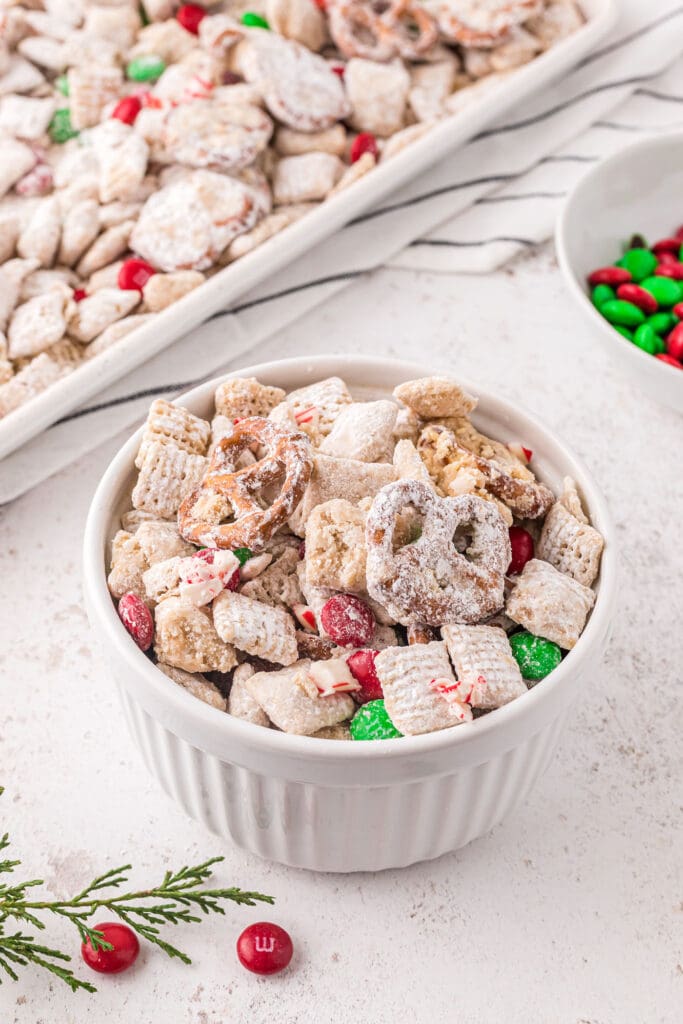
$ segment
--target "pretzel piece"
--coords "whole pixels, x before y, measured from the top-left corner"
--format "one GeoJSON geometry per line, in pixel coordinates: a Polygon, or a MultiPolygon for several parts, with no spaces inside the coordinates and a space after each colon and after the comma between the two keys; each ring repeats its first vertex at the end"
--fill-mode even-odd
{"type": "Polygon", "coordinates": [[[537,559],[533,559],[526,563],[522,573],[517,578],[506,604],[506,612],[509,617],[533,634],[557,643],[563,649],[570,650],[575,646],[584,628],[587,616],[595,601],[595,593],[579,582],[559,571],[547,562],[537,559]]]}
{"type": "Polygon", "coordinates": [[[446,691],[457,686],[444,642],[437,641],[422,645],[388,648],[380,652],[375,659],[375,669],[383,690],[386,710],[397,729],[405,735],[418,735],[451,727],[471,719],[471,710],[457,697],[449,700],[446,691]]]}
{"type": "Polygon", "coordinates": [[[368,3],[364,0],[334,0],[326,7],[330,33],[339,50],[348,58],[359,57],[378,62],[387,62],[397,55],[407,60],[418,60],[436,44],[438,37],[438,29],[434,20],[421,4],[414,3],[409,0],[391,0],[387,3],[379,4],[368,3]]]}
{"type": "Polygon", "coordinates": [[[350,718],[354,712],[356,705],[347,693],[339,693],[324,697],[317,694],[317,689],[308,676],[311,661],[304,659],[285,669],[273,672],[258,672],[245,681],[245,685],[249,693],[275,725],[284,732],[300,735],[310,735],[324,728],[334,726],[350,718]]]}
{"type": "Polygon", "coordinates": [[[303,495],[312,471],[312,455],[309,441],[304,435],[281,428],[271,421],[256,417],[238,421],[231,433],[218,442],[201,485],[184,500],[179,512],[180,533],[185,539],[197,544],[232,549],[244,546],[260,551],[293,512],[303,495]],[[239,470],[235,468],[238,457],[252,445],[262,445],[266,453],[258,461],[239,470]],[[277,486],[277,493],[269,505],[266,500],[277,486]]]}
{"type": "Polygon", "coordinates": [[[368,590],[373,598],[382,604],[402,625],[421,624],[440,626],[446,623],[476,623],[499,610],[503,606],[505,573],[510,562],[510,542],[504,521],[493,505],[470,495],[444,499],[438,498],[428,486],[417,481],[403,480],[383,488],[374,500],[368,516],[366,537],[368,590]],[[394,550],[397,518],[407,508],[413,508],[422,518],[422,532],[417,539],[394,550]],[[464,535],[466,547],[463,554],[458,551],[454,539],[459,533],[464,535]]]}
{"type": "Polygon", "coordinates": [[[503,629],[486,625],[449,625],[442,628],[442,636],[456,672],[463,700],[474,707],[488,709],[497,708],[522,695],[527,689],[522,677],[518,664],[512,653],[507,636],[503,629]]]}
{"type": "Polygon", "coordinates": [[[272,663],[287,666],[297,661],[298,655],[293,618],[282,609],[264,605],[256,600],[226,589],[213,602],[213,615],[215,628],[221,639],[232,644],[238,649],[272,663]]]}
{"type": "Polygon", "coordinates": [[[156,625],[154,651],[158,660],[191,673],[214,672],[228,673],[237,663],[234,648],[221,640],[208,613],[204,610],[177,596],[170,596],[155,607],[155,621],[156,625]]]}
{"type": "Polygon", "coordinates": [[[493,461],[474,454],[458,442],[453,432],[442,426],[429,424],[422,432],[417,449],[444,493],[451,494],[474,491],[484,496],[488,493],[508,507],[513,514],[521,518],[539,518],[545,515],[555,500],[553,493],[531,475],[531,480],[513,477],[493,461]]]}

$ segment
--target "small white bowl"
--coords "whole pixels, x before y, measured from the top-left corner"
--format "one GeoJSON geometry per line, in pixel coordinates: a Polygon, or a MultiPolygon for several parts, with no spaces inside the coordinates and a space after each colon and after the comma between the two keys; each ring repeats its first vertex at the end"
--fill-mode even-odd
{"type": "Polygon", "coordinates": [[[601,162],[579,181],[569,195],[557,224],[556,245],[558,260],[568,287],[594,327],[596,335],[628,374],[637,388],[648,393],[652,398],[683,412],[683,371],[668,365],[643,351],[623,337],[600,315],[591,302],[586,277],[593,269],[612,264],[620,257],[623,246],[634,233],[643,233],[650,242],[670,236],[683,220],[683,132],[642,140],[601,162]]]}
{"type": "MultiPolygon", "coordinates": [[[[598,667],[607,640],[614,602],[616,569],[615,534],[608,509],[593,478],[559,440],[516,407],[463,380],[466,389],[481,397],[474,421],[494,437],[518,441],[534,450],[534,469],[557,493],[566,474],[576,479],[591,518],[606,539],[596,603],[579,643],[553,674],[516,701],[468,725],[426,735],[366,743],[321,740],[290,735],[246,723],[210,707],[172,683],[136,647],[120,623],[106,584],[106,559],[110,542],[129,503],[140,430],[124,445],[105,472],[91,505],[84,541],[84,589],[89,616],[120,695],[130,730],[150,771],[185,810],[215,832],[265,858],[308,869],[345,872],[391,868],[437,857],[483,835],[524,799],[550,759],[564,721],[585,680],[597,686],[598,667]]],[[[247,368],[234,375],[256,376],[263,382],[290,390],[331,375],[343,376],[355,396],[388,395],[398,383],[424,375],[425,365],[353,356],[293,359],[247,368]]],[[[199,416],[211,416],[215,379],[177,400],[199,416]]]]}

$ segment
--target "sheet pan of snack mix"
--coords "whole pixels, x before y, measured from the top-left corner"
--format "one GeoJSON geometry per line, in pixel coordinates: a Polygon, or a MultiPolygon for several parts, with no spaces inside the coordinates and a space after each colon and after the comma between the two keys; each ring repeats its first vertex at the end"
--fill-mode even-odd
{"type": "Polygon", "coordinates": [[[304,0],[177,5],[155,0],[139,12],[137,4],[103,5],[46,0],[43,6],[12,4],[2,11],[3,72],[0,76],[0,131],[6,140],[0,183],[0,233],[1,243],[0,450],[9,451],[142,362],[446,154],[516,101],[537,90],[593,47],[612,21],[613,0],[517,0],[513,3],[326,3],[304,0]]]}
{"type": "MultiPolygon", "coordinates": [[[[178,316],[167,337],[207,348],[187,384],[161,391],[152,375],[181,367],[157,339],[156,359],[135,369],[137,422],[63,461],[0,508],[0,1024],[86,1023],[328,1024],[679,1024],[681,973],[683,602],[680,512],[683,507],[683,133],[677,120],[641,124],[642,111],[683,103],[682,41],[650,76],[634,74],[637,94],[573,145],[589,167],[550,195],[558,214],[554,241],[521,243],[503,212],[495,237],[515,245],[516,257],[484,273],[440,273],[427,265],[380,265],[264,335],[219,369],[194,312],[235,270],[260,279],[307,224],[331,212],[328,234],[380,194],[383,169],[413,158],[412,175],[450,117],[474,117],[477,95],[492,96],[600,22],[601,5],[564,0],[284,0],[227,5],[0,0],[0,245],[0,309],[4,308],[0,433],[62,393],[82,373],[118,374],[118,352],[178,316]],[[588,156],[601,131],[624,136],[622,144],[588,156]],[[45,359],[60,371],[42,386],[45,359]],[[391,74],[380,102],[373,82],[391,74]]],[[[535,201],[523,178],[497,195],[502,204],[535,201]]],[[[668,3],[646,31],[683,23],[683,9],[668,3]]],[[[618,19],[628,47],[633,1],[626,0],[618,19]]]]}

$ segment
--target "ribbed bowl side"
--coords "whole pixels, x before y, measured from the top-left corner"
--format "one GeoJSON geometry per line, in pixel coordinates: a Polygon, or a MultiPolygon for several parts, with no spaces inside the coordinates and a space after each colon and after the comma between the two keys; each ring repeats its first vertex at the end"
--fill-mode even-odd
{"type": "Polygon", "coordinates": [[[264,776],[200,751],[150,717],[126,691],[119,687],[126,719],[147,767],[168,794],[190,815],[214,832],[266,859],[312,870],[335,872],[372,871],[399,867],[434,858],[458,848],[489,831],[527,796],[550,760],[565,719],[564,713],[521,745],[485,763],[416,782],[377,787],[332,787],[286,781],[274,776],[264,776]]]}

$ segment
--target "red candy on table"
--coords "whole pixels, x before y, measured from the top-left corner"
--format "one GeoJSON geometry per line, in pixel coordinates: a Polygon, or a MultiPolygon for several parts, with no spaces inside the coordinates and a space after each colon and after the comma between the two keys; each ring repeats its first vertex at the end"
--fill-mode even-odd
{"type": "Polygon", "coordinates": [[[378,147],[376,139],[374,135],[365,131],[356,136],[351,145],[350,150],[350,161],[353,165],[363,155],[367,152],[371,153],[376,158],[378,155],[378,147]]]}
{"type": "Polygon", "coordinates": [[[239,961],[247,970],[260,975],[272,975],[285,969],[292,959],[293,947],[289,934],[279,926],[269,922],[258,922],[247,927],[238,938],[236,948],[239,961]]]}
{"type": "Polygon", "coordinates": [[[146,604],[134,592],[128,592],[121,597],[118,604],[118,614],[124,626],[142,652],[148,650],[152,643],[154,632],[154,622],[150,611],[146,604]]]}
{"type": "Polygon", "coordinates": [[[115,118],[128,125],[132,125],[135,121],[142,108],[142,101],[140,97],[135,95],[130,95],[120,100],[112,112],[111,117],[115,118]]]}
{"type": "Polygon", "coordinates": [[[338,594],[329,599],[322,608],[320,615],[320,620],[324,630],[335,643],[341,646],[363,647],[368,643],[374,634],[376,623],[373,614],[368,605],[355,596],[347,594],[338,594]]]}
{"type": "Polygon", "coordinates": [[[654,275],[670,278],[674,280],[683,281],[683,263],[676,261],[671,262],[660,262],[658,266],[655,268],[654,275]]]}
{"type": "Polygon", "coordinates": [[[679,361],[672,356],[666,353],[660,353],[655,356],[655,358],[669,365],[678,369],[683,369],[683,363],[679,361]]]}
{"type": "Polygon", "coordinates": [[[105,941],[111,944],[113,948],[109,950],[99,948],[95,950],[89,939],[81,944],[81,955],[86,964],[92,969],[100,973],[110,974],[119,973],[131,967],[138,957],[139,951],[139,941],[134,931],[128,926],[119,922],[106,922],[95,924],[94,929],[102,933],[105,941]]]}
{"type": "Polygon", "coordinates": [[[123,290],[136,290],[141,291],[149,279],[156,273],[156,269],[152,265],[141,259],[133,257],[124,261],[118,273],[118,287],[123,290]]]}
{"type": "Polygon", "coordinates": [[[606,284],[612,286],[616,286],[630,282],[632,280],[632,276],[630,272],[624,268],[611,266],[597,269],[588,276],[588,282],[593,286],[600,284],[606,284]]]}
{"type": "Polygon", "coordinates": [[[193,34],[198,35],[199,31],[199,25],[207,13],[204,8],[196,4],[189,3],[181,5],[176,13],[176,19],[185,30],[193,34]]]}
{"type": "Polygon", "coordinates": [[[509,532],[512,554],[511,561],[507,571],[507,575],[516,575],[521,573],[526,563],[534,558],[534,542],[532,537],[523,527],[511,526],[509,532]]]}
{"type": "Polygon", "coordinates": [[[366,649],[357,651],[347,658],[347,665],[352,675],[361,685],[361,689],[352,692],[353,699],[359,704],[364,704],[384,697],[382,686],[376,672],[375,660],[379,652],[375,650],[366,649]]]}
{"type": "Polygon", "coordinates": [[[681,322],[670,332],[666,339],[667,351],[669,356],[679,361],[683,361],[683,322],[681,322]]]}
{"type": "Polygon", "coordinates": [[[657,301],[653,295],[638,285],[633,283],[627,283],[619,286],[616,293],[618,298],[631,303],[647,314],[652,314],[656,313],[658,309],[658,305],[657,301]]]}

